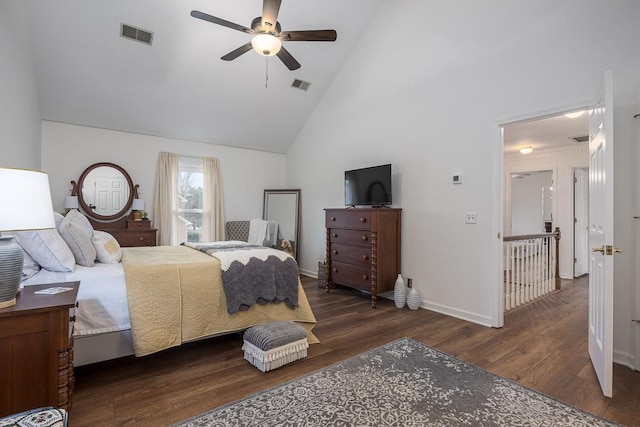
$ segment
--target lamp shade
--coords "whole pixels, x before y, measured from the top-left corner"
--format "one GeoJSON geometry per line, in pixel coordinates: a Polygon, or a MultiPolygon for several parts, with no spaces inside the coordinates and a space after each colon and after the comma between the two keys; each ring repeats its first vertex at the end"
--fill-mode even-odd
{"type": "Polygon", "coordinates": [[[48,175],[39,171],[20,169],[0,168],[0,231],[13,231],[55,228],[55,224],[48,175]]]}
{"type": "Polygon", "coordinates": [[[142,199],[136,198],[135,200],[134,198],[131,207],[131,209],[135,211],[141,211],[145,209],[144,200],[142,199]]]}
{"type": "Polygon", "coordinates": [[[66,209],[78,209],[79,205],[77,196],[65,196],[64,201],[63,208],[66,209]]]}
{"type": "Polygon", "coordinates": [[[261,55],[266,56],[272,56],[276,54],[281,50],[282,44],[281,40],[274,36],[266,33],[262,33],[257,35],[252,38],[251,43],[254,50],[261,55]]]}
{"type": "MultiPolygon", "coordinates": [[[[56,228],[53,212],[48,175],[38,171],[20,169],[0,168],[0,231],[17,231],[56,228]]],[[[13,236],[0,236],[0,308],[10,307],[16,303],[16,295],[19,288],[24,258],[23,249],[13,241],[13,236]]]]}

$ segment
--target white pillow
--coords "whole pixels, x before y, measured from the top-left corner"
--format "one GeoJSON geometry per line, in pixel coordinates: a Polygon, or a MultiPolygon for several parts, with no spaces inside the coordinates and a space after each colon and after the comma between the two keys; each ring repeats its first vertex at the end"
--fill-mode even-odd
{"type": "Polygon", "coordinates": [[[121,261],[122,253],[120,246],[116,239],[110,234],[106,232],[95,230],[92,239],[94,245],[96,250],[98,261],[102,263],[117,263],[121,261]]]}
{"type": "Polygon", "coordinates": [[[21,281],[27,280],[39,272],[41,268],[35,260],[23,249],[24,257],[23,267],[21,277],[21,281]]]}
{"type": "Polygon", "coordinates": [[[67,244],[73,254],[76,263],[83,266],[94,267],[96,256],[96,250],[92,242],[93,228],[89,220],[76,209],[71,209],[61,222],[58,228],[59,233],[67,244]]]}
{"type": "Polygon", "coordinates": [[[43,268],[50,271],[59,272],[71,272],[75,270],[75,260],[72,252],[56,229],[45,229],[47,230],[24,231],[18,231],[12,232],[17,243],[43,268]]]}
{"type": "Polygon", "coordinates": [[[64,218],[64,216],[63,215],[59,213],[54,211],[53,214],[55,222],[56,229],[59,228],[60,225],[64,218]]]}

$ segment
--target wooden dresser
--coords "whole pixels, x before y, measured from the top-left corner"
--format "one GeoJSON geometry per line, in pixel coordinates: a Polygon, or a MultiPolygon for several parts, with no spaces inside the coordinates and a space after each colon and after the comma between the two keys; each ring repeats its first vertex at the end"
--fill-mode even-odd
{"type": "Polygon", "coordinates": [[[115,238],[122,247],[130,247],[153,246],[157,246],[157,229],[151,227],[151,221],[147,220],[135,221],[131,215],[110,223],[104,223],[98,222],[89,218],[89,220],[95,229],[109,233],[115,238]]]}
{"type": "Polygon", "coordinates": [[[113,235],[122,247],[157,246],[156,237],[157,229],[151,227],[151,221],[137,221],[128,219],[125,223],[127,227],[120,229],[105,229],[105,231],[113,235]]]}
{"type": "Polygon", "coordinates": [[[0,310],[0,389],[0,417],[44,406],[51,406],[68,410],[71,408],[71,400],[74,384],[73,357],[73,338],[71,334],[77,295],[80,282],[66,282],[43,285],[25,286],[18,295],[16,305],[0,310]],[[73,290],[53,295],[35,295],[34,291],[55,286],[69,287],[73,290]]]}
{"type": "Polygon", "coordinates": [[[326,243],[326,252],[328,275],[326,288],[328,293],[332,285],[337,284],[369,292],[371,296],[371,306],[376,308],[377,294],[392,290],[401,267],[401,209],[391,208],[353,208],[349,209],[325,209],[326,243]]]}

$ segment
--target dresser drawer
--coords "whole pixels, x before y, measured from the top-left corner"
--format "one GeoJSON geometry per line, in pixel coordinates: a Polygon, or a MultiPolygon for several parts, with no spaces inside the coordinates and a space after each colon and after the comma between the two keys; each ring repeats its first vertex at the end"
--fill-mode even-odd
{"type": "Polygon", "coordinates": [[[338,284],[347,286],[369,292],[371,291],[371,266],[358,266],[337,262],[332,262],[331,268],[332,268],[331,272],[332,282],[338,284]]]}
{"type": "Polygon", "coordinates": [[[362,230],[338,229],[330,229],[330,239],[331,243],[339,243],[353,245],[366,246],[371,247],[371,232],[362,230]]]}
{"type": "Polygon", "coordinates": [[[156,230],[152,229],[144,230],[145,229],[137,230],[126,229],[124,230],[119,230],[116,232],[111,231],[113,235],[122,247],[152,246],[156,246],[156,230]]]}
{"type": "Polygon", "coordinates": [[[346,245],[334,243],[332,244],[330,249],[331,253],[331,258],[333,261],[362,266],[370,266],[371,262],[371,247],[363,246],[346,245]]]}
{"type": "Polygon", "coordinates": [[[326,228],[346,228],[368,230],[371,228],[371,211],[360,211],[356,210],[328,211],[326,213],[326,228]]]}
{"type": "Polygon", "coordinates": [[[134,220],[127,220],[126,223],[126,228],[129,229],[150,229],[151,227],[151,221],[147,220],[142,220],[138,221],[134,220]]]}

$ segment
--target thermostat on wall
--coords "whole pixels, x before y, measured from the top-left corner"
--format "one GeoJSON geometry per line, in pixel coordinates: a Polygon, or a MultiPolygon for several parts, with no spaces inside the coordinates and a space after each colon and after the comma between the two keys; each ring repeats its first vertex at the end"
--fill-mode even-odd
{"type": "Polygon", "coordinates": [[[452,177],[452,183],[455,184],[461,184],[462,182],[462,174],[454,174],[452,177]]]}

